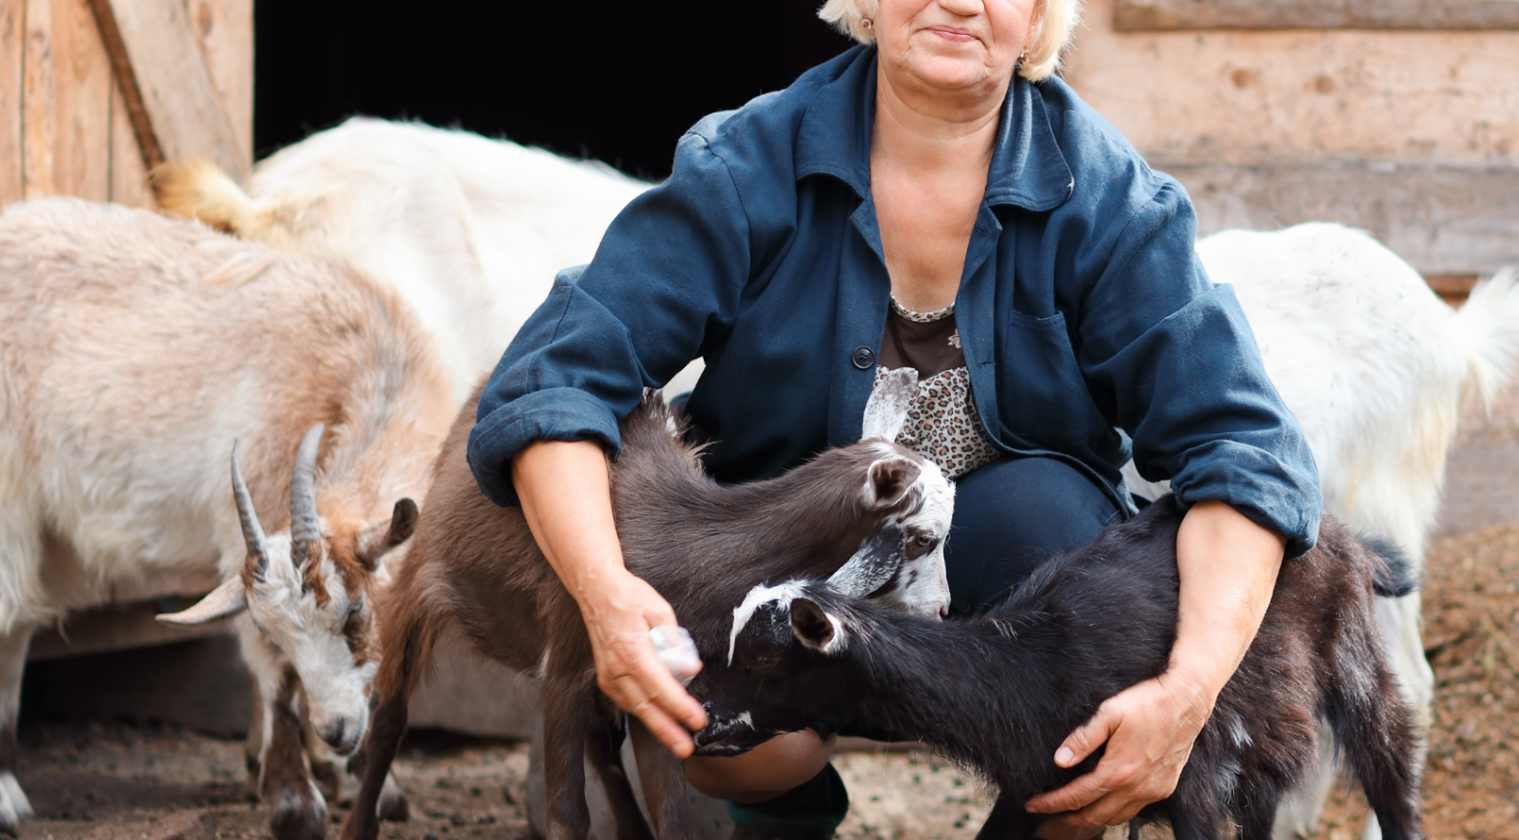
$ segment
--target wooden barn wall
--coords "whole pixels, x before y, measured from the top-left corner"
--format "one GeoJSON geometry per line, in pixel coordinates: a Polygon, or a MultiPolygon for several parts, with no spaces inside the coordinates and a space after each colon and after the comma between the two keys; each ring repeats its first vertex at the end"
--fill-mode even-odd
{"type": "MultiPolygon", "coordinates": [[[[1464,20],[1432,13],[1422,21],[1406,2],[1397,28],[1265,30],[1193,28],[1222,23],[1207,16],[1235,15],[1233,25],[1263,25],[1232,0],[1091,0],[1067,63],[1066,78],[1158,167],[1177,176],[1195,196],[1203,233],[1227,227],[1274,227],[1323,217],[1366,228],[1427,274],[1477,274],[1519,261],[1519,29],[1461,29],[1464,20]],[[1152,28],[1120,32],[1115,26],[1115,3],[1133,19],[1135,6],[1177,10],[1152,28]]],[[[1277,25],[1314,24],[1290,14],[1302,2],[1262,1],[1278,8],[1277,25]]]]}
{"type": "MultiPolygon", "coordinates": [[[[60,193],[147,207],[152,202],[145,183],[146,165],[89,0],[0,0],[0,204],[25,197],[60,193]]],[[[135,7],[167,4],[174,19],[193,33],[197,62],[203,63],[244,161],[251,157],[253,85],[252,0],[129,0],[135,7]]]]}

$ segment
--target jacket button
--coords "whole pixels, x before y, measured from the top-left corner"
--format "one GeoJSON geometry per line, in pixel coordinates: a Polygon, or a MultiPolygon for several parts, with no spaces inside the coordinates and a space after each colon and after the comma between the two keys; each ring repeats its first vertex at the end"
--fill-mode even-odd
{"type": "Polygon", "coordinates": [[[854,366],[859,369],[864,370],[870,369],[873,365],[875,361],[875,353],[869,346],[858,346],[852,353],[851,360],[854,366]]]}

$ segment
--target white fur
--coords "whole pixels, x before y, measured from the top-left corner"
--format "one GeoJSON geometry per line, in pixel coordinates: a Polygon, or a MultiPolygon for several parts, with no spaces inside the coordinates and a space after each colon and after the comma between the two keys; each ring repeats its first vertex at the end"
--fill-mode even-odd
{"type": "Polygon", "coordinates": [[[925,459],[922,463],[922,470],[911,492],[921,493],[925,502],[916,514],[901,518],[900,524],[909,529],[935,535],[939,542],[929,553],[905,564],[899,572],[899,580],[909,581],[905,586],[896,587],[880,595],[881,602],[921,616],[937,617],[946,613],[951,601],[944,555],[952,519],[955,488],[935,463],[925,459]]]}
{"type": "MultiPolygon", "coordinates": [[[[224,199],[241,208],[231,221],[237,232],[287,251],[341,260],[396,291],[419,315],[425,328],[438,340],[461,404],[482,375],[492,370],[512,337],[547,295],[557,271],[590,261],[607,227],[628,202],[651,186],[596,162],[576,161],[509,142],[417,124],[355,118],[286,148],[256,165],[246,196],[231,191],[224,199]]],[[[698,366],[671,385],[672,391],[689,389],[698,366]]]]}

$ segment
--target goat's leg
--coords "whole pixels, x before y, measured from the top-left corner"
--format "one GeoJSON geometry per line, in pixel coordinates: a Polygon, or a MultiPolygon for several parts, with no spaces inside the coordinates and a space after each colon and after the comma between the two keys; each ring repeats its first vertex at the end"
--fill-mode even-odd
{"type": "MultiPolygon", "coordinates": [[[[1183,771],[1172,794],[1162,805],[1168,817],[1175,840],[1219,840],[1222,836],[1225,815],[1218,797],[1218,779],[1202,776],[1198,768],[1211,762],[1201,760],[1195,749],[1193,756],[1183,771]]],[[[1254,836],[1241,833],[1240,840],[1268,840],[1277,802],[1273,796],[1265,808],[1264,835],[1254,836]]]]}
{"type": "Polygon", "coordinates": [[[662,840],[693,840],[694,834],[690,814],[685,777],[680,761],[654,737],[638,719],[629,716],[629,730],[644,796],[656,835],[662,840]]]}
{"type": "Polygon", "coordinates": [[[605,726],[593,730],[586,743],[586,756],[601,782],[615,827],[615,835],[618,840],[654,840],[640,811],[621,758],[621,745],[624,731],[612,721],[607,721],[605,726]]]}
{"type": "Polygon", "coordinates": [[[270,807],[270,829],[276,840],[320,840],[324,836],[327,813],[325,801],[310,777],[304,753],[302,717],[298,705],[300,698],[300,680],[280,653],[267,642],[245,615],[236,620],[243,656],[258,689],[256,700],[260,707],[254,718],[260,722],[257,788],[261,801],[270,807]]]}
{"type": "Polygon", "coordinates": [[[21,683],[29,644],[34,629],[33,625],[23,624],[13,628],[10,633],[0,636],[0,831],[14,836],[19,822],[31,816],[33,811],[28,799],[15,776],[17,747],[16,728],[19,714],[21,683]]]}
{"type": "Polygon", "coordinates": [[[342,828],[342,840],[373,840],[378,836],[380,819],[384,816],[382,805],[387,787],[392,784],[391,767],[407,726],[408,704],[403,691],[380,699],[372,712],[370,729],[360,753],[350,765],[350,769],[362,768],[362,784],[352,809],[342,828]]]}
{"type": "Polygon", "coordinates": [[[591,718],[595,707],[591,688],[583,677],[550,675],[544,680],[541,696],[543,715],[543,754],[545,797],[545,840],[585,840],[590,827],[589,811],[585,797],[585,745],[592,726],[591,718]]]}

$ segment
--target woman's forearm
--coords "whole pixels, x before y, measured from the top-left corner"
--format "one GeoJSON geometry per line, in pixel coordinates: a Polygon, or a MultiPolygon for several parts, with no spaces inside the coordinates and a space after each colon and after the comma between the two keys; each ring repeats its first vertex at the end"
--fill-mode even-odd
{"type": "Polygon", "coordinates": [[[585,608],[587,596],[600,594],[609,577],[626,574],[612,510],[606,456],[600,445],[591,441],[540,441],[519,452],[512,464],[512,477],[528,524],[543,553],[573,597],[585,608]]]}
{"type": "Polygon", "coordinates": [[[1180,581],[1177,636],[1169,662],[1169,673],[1195,684],[1212,700],[1230,679],[1253,640],[1271,600],[1284,552],[1285,539],[1252,521],[1222,501],[1205,501],[1196,504],[1185,514],[1177,539],[1177,559],[1180,581]]]}
{"type": "Polygon", "coordinates": [[[705,713],[657,659],[649,634],[651,627],[678,623],[671,606],[654,588],[626,570],[616,530],[605,454],[596,442],[540,441],[524,449],[514,459],[512,473],[525,518],[541,550],[579,606],[594,654],[598,685],[617,706],[637,716],[657,738],[679,757],[688,757],[694,746],[688,731],[705,726],[705,713]]]}

